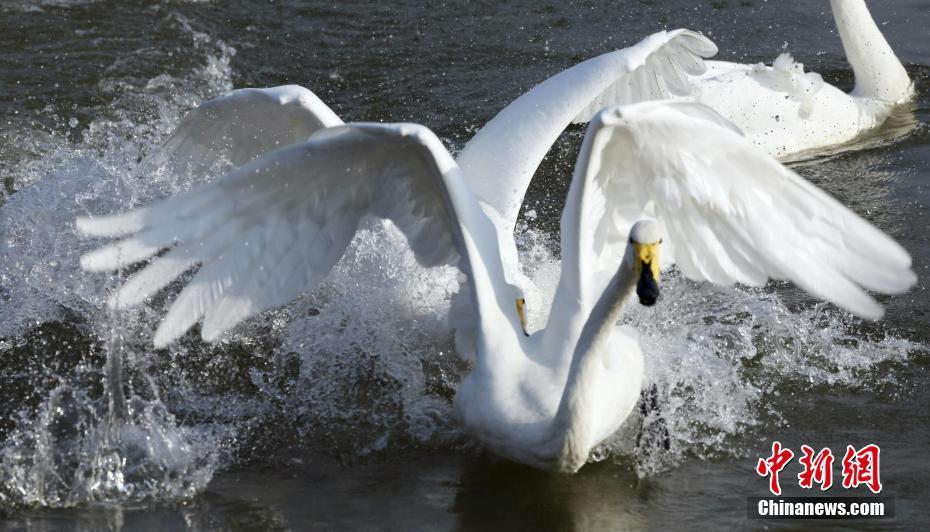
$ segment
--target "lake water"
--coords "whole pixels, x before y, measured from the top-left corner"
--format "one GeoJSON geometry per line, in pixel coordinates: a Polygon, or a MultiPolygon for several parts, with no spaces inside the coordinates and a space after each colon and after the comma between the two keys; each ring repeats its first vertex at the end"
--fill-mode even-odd
{"type": "MultiPolygon", "coordinates": [[[[883,299],[888,313],[881,323],[862,322],[779,283],[761,289],[715,288],[667,275],[659,305],[635,309],[623,319],[643,330],[648,379],[656,384],[671,447],[636,446],[639,419],[634,419],[575,476],[542,473],[483,454],[449,417],[455,385],[467,369],[451,354],[451,333],[444,319],[455,271],[419,269],[398,233],[374,227],[361,233],[320,292],[247,322],[217,345],[204,346],[192,333],[167,351],[151,349],[151,332],[169,299],[163,296],[131,312],[109,316],[102,304],[118,278],[80,272],[76,258],[94,245],[73,235],[75,215],[124,209],[192,185],[140,164],[190,107],[233,88],[298,83],[314,91],[347,121],[415,121],[432,128],[453,151],[507,103],[540,81],[586,58],[634,43],[655,30],[685,27],[707,33],[721,48],[719,59],[768,63],[783,50],[845,90],[853,83],[826,2],[762,1],[418,2],[330,4],[325,2],[0,0],[0,388],[0,528],[36,530],[321,529],[565,529],[800,528],[805,523],[748,521],[746,496],[765,496],[767,484],[753,469],[776,438],[797,452],[802,444],[832,448],[840,460],[846,445],[880,444],[884,495],[896,498],[896,519],[846,524],[842,527],[917,529],[930,523],[930,326],[930,209],[930,9],[924,0],[872,1],[873,14],[916,83],[919,98],[858,150],[797,164],[797,170],[897,239],[911,252],[920,283],[906,295],[883,299]],[[108,352],[123,360],[129,423],[109,423],[103,380],[108,352]]],[[[519,229],[521,247],[545,299],[558,276],[557,221],[583,131],[575,126],[563,135],[537,174],[519,229]]],[[[781,476],[787,495],[799,495],[796,461],[781,476]]]]}

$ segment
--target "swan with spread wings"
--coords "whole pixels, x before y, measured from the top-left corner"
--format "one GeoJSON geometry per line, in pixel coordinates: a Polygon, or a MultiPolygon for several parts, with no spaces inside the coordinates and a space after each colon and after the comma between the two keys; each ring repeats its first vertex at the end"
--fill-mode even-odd
{"type": "MultiPolygon", "coordinates": [[[[714,55],[718,49],[708,38],[686,29],[656,32],[634,45],[591,59],[546,80],[516,99],[479,130],[455,160],[463,170],[465,181],[477,197],[498,232],[506,276],[513,285],[524,285],[529,282],[520,273],[513,231],[525,193],[538,166],[564,129],[574,121],[587,121],[602,106],[685,96],[692,90],[691,78],[707,73],[704,58],[714,55]]],[[[225,162],[237,167],[278,147],[302,142],[319,129],[343,124],[342,120],[309,89],[295,85],[267,88],[243,88],[206,102],[191,111],[164,144],[164,149],[153,158],[157,164],[170,163],[177,172],[193,176],[196,181],[225,162]]]]}
{"type": "MultiPolygon", "coordinates": [[[[914,94],[912,81],[872,18],[864,0],[831,0],[830,4],[843,45],[856,77],[856,87],[849,95],[822,81],[818,74],[807,73],[785,53],[769,66],[706,60],[716,54],[719,48],[704,35],[685,29],[658,32],[629,47],[597,56],[550,77],[506,106],[469,141],[456,159],[469,185],[496,226],[509,279],[516,285],[528,282],[520,276],[512,235],[526,191],[538,166],[561,133],[572,123],[587,123],[602,107],[665,99],[702,102],[735,124],[750,141],[774,157],[793,158],[814,150],[842,144],[883,123],[895,105],[908,101],[914,94]]],[[[165,153],[197,177],[221,159],[238,166],[277,147],[300,142],[320,128],[343,124],[339,117],[306,88],[293,85],[263,89],[244,88],[208,102],[192,111],[165,144],[165,153]]]]}
{"type": "Polygon", "coordinates": [[[499,455],[537,467],[572,472],[584,465],[592,448],[616,431],[639,400],[644,362],[634,329],[615,326],[623,307],[635,293],[641,305],[658,301],[661,266],[673,263],[689,278],[723,284],[763,285],[769,278],[790,280],[808,292],[866,318],[879,318],[883,309],[865,292],[901,293],[915,282],[908,254],[890,238],[754,146],[734,126],[709,108],[693,103],[650,102],[605,109],[593,117],[581,149],[562,218],[562,272],[545,328],[527,336],[522,294],[509,280],[499,230],[452,157],[430,130],[415,124],[336,124],[320,128],[305,141],[285,146],[245,162],[231,173],[185,193],[119,215],[78,218],[77,227],[83,234],[122,239],[83,256],[80,264],[90,271],[109,271],[148,260],[108,301],[116,309],[138,304],[196,265],[200,268],[179,294],[155,334],[156,346],[165,346],[202,320],[201,336],[210,342],[246,318],[315,289],[345,251],[365,215],[392,221],[405,235],[420,264],[456,264],[466,278],[456,304],[471,311],[454,325],[471,339],[472,370],[458,388],[453,404],[460,421],[479,442],[499,455]]]}

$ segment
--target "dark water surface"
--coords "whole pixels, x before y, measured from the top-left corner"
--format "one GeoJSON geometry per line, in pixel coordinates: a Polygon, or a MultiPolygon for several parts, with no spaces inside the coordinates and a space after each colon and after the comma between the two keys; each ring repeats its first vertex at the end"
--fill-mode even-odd
{"type": "MultiPolygon", "coordinates": [[[[839,463],[846,445],[880,444],[884,495],[897,498],[895,520],[841,524],[848,528],[921,529],[930,524],[930,326],[930,209],[930,8],[924,0],[872,1],[873,14],[917,84],[918,100],[894,119],[916,127],[888,127],[862,149],[799,164],[797,170],[899,240],[911,252],[920,283],[906,295],[886,299],[887,317],[880,323],[864,323],[781,284],[758,290],[707,287],[669,275],[662,300],[654,309],[635,309],[624,319],[643,331],[648,378],[657,384],[672,443],[669,450],[635,445],[636,419],[575,476],[543,473],[485,456],[449,418],[454,388],[466,369],[451,354],[451,334],[444,320],[454,270],[418,268],[397,234],[375,228],[362,234],[319,293],[252,320],[215,346],[203,346],[192,333],[168,350],[152,351],[151,333],[168,300],[163,297],[121,316],[106,315],[102,302],[118,278],[80,273],[76,258],[94,245],[73,236],[74,216],[128,208],[192,185],[140,165],[189,108],[233,88],[298,83],[313,90],[347,121],[416,121],[433,129],[454,151],[503,106],[536,83],[586,58],[634,43],[654,30],[684,27],[705,32],[718,43],[722,60],[769,62],[783,50],[846,90],[853,82],[826,2],[745,0],[568,2],[190,2],[0,1],[0,528],[37,530],[320,529],[641,529],[804,528],[804,524],[747,521],[745,497],[766,495],[766,483],[753,469],[775,438],[797,452],[802,444],[833,449],[839,463]],[[102,381],[107,352],[125,360],[129,420],[110,424],[102,381]]],[[[533,279],[550,295],[557,275],[558,218],[583,129],[570,128],[538,172],[518,231],[533,279]]],[[[796,461],[781,476],[788,495],[799,495],[796,461]]]]}

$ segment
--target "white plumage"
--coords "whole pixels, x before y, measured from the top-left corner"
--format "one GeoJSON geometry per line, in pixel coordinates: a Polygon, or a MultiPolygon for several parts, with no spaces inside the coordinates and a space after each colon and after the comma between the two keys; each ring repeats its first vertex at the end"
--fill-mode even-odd
{"type": "Polygon", "coordinates": [[[502,237],[510,238],[527,188],[535,171],[555,141],[571,122],[586,121],[606,106],[685,96],[691,92],[689,77],[705,71],[703,59],[717,53],[717,47],[708,39],[691,31],[680,29],[668,32],[662,31],[650,36],[633,46],[596,57],[549,78],[515,100],[478,131],[458,156],[457,160],[478,197],[502,219],[499,227],[502,237]]]}
{"type": "Polygon", "coordinates": [[[722,283],[760,284],[770,277],[789,279],[815,294],[866,317],[877,317],[881,310],[861,288],[890,293],[902,292],[915,282],[907,253],[886,236],[755,147],[721,116],[700,104],[656,102],[605,109],[592,119],[580,154],[562,220],[563,270],[545,329],[525,337],[519,288],[508,281],[516,275],[506,257],[514,245],[511,235],[501,242],[500,216],[484,208],[470,186],[483,177],[464,174],[431,131],[418,125],[349,124],[319,129],[309,139],[261,155],[218,180],[172,198],[121,215],[78,219],[78,229],[88,235],[127,238],[81,257],[83,268],[106,271],[151,258],[109,301],[118,308],[140,302],[198,263],[201,268],[173,303],[154,339],[164,346],[203,319],[202,336],[209,342],[245,318],[313,290],[341,257],[365,214],[390,219],[404,232],[418,260],[426,266],[454,262],[466,276],[465,289],[455,303],[475,355],[473,369],[457,390],[454,408],[472,435],[495,453],[538,467],[574,472],[585,463],[591,448],[611,435],[629,415],[640,396],[643,361],[634,330],[614,327],[625,302],[635,290],[645,304],[653,303],[659,257],[673,257],[688,277],[722,283]]]}
{"type": "Polygon", "coordinates": [[[191,173],[198,174],[211,167],[219,161],[228,161],[237,167],[263,154],[280,147],[303,141],[319,129],[341,125],[343,121],[310,90],[295,84],[263,89],[247,88],[233,90],[228,94],[206,102],[192,110],[164,143],[164,152],[191,173]]]}
{"type": "Polygon", "coordinates": [[[578,279],[591,285],[580,293],[585,301],[594,300],[614,266],[623,255],[624,239],[633,223],[644,217],[654,217],[664,225],[663,256],[667,265],[673,263],[689,278],[724,285],[736,283],[753,286],[765,284],[769,278],[791,280],[810,293],[872,320],[882,317],[881,308],[863,289],[886,293],[902,293],[916,281],[908,252],[841,204],[757,148],[723,118],[706,107],[688,103],[659,102],[604,110],[599,123],[591,125],[579,157],[576,178],[583,177],[585,199],[568,201],[568,205],[587,205],[577,213],[576,247],[563,248],[563,262],[578,260],[578,279]]]}
{"type": "MultiPolygon", "coordinates": [[[[508,105],[471,139],[457,159],[479,198],[499,215],[502,240],[512,233],[524,196],[535,171],[559,135],[571,123],[585,122],[603,107],[659,99],[674,99],[703,103],[733,123],[757,147],[782,160],[801,158],[821,150],[850,142],[864,132],[882,125],[896,105],[913,98],[914,90],[910,78],[871,18],[864,0],[831,0],[834,17],[856,80],[856,87],[849,95],[822,81],[818,74],[808,73],[786,53],[779,56],[772,67],[704,60],[717,54],[717,46],[704,36],[687,30],[661,31],[642,40],[636,45],[592,58],[547,79],[508,105]]],[[[508,250],[508,256],[515,256],[515,250],[508,250]]]]}

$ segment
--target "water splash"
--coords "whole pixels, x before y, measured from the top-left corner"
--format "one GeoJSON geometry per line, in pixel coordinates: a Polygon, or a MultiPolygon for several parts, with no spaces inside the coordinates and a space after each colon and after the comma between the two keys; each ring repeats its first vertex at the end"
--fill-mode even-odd
{"type": "MultiPolygon", "coordinates": [[[[415,446],[469,448],[469,439],[451,418],[451,396],[467,369],[452,352],[452,332],[446,321],[450,296],[458,287],[458,273],[452,268],[424,269],[417,264],[402,234],[389,223],[369,222],[319,291],[239,326],[213,346],[204,346],[192,333],[164,352],[149,349],[151,330],[171,298],[164,295],[123,315],[123,349],[135,372],[127,380],[164,394],[132,395],[127,404],[129,423],[108,423],[104,399],[72,384],[53,389],[31,417],[25,415],[2,450],[4,469],[16,473],[5,483],[17,490],[6,498],[28,504],[63,505],[86,501],[186,497],[203,488],[215,469],[242,462],[277,463],[317,451],[351,461],[415,446]],[[60,438],[58,426],[70,426],[60,438]]],[[[663,302],[649,309],[632,305],[623,321],[639,329],[647,364],[647,383],[656,385],[659,408],[645,417],[635,414],[616,437],[596,451],[593,458],[631,460],[639,475],[657,475],[692,455],[704,458],[740,455],[755,426],[780,421],[777,394],[820,386],[868,386],[880,362],[902,363],[915,345],[889,334],[872,337],[858,333],[858,321],[823,304],[789,309],[777,289],[718,288],[689,281],[671,271],[663,277],[663,302]],[[668,435],[669,449],[641,443],[650,432],[668,435]]],[[[527,273],[538,288],[528,294],[531,330],[543,323],[560,273],[555,244],[547,234],[524,229],[520,241],[527,273]]],[[[82,281],[75,287],[32,279],[46,293],[64,297],[61,305],[91,321],[115,278],[94,286],[71,265],[69,275],[82,281]]],[[[41,182],[16,194],[13,199],[34,207],[47,199],[41,182]]],[[[90,202],[101,201],[96,182],[87,182],[82,190],[90,202]]],[[[143,198],[160,195],[139,185],[127,192],[143,198]]],[[[85,244],[68,240],[62,254],[74,254],[85,244]]],[[[59,216],[69,224],[79,206],[59,216]]]]}
{"type": "Polygon", "coordinates": [[[789,396],[826,386],[857,390],[871,390],[877,382],[895,378],[885,369],[886,363],[905,364],[910,354],[922,348],[919,344],[881,330],[871,337],[861,334],[861,321],[826,304],[811,304],[791,309],[785,304],[783,284],[761,289],[715,287],[691,282],[674,272],[662,280],[666,303],[653,309],[633,308],[625,320],[642,332],[641,341],[646,358],[647,381],[658,386],[660,408],[643,421],[645,432],[668,431],[672,443],[666,452],[653,445],[632,447],[629,432],[611,447],[613,451],[634,456],[636,471],[641,475],[657,474],[693,455],[703,459],[743,456],[752,445],[756,430],[766,430],[783,423],[782,413],[794,403],[789,396]]]}
{"type": "MultiPolygon", "coordinates": [[[[2,397],[5,421],[0,427],[0,507],[27,505],[59,507],[99,501],[157,500],[187,498],[204,489],[218,465],[222,441],[231,437],[222,424],[180,423],[158,395],[158,385],[146,373],[133,369],[124,389],[122,360],[137,361],[146,357],[122,341],[124,332],[98,310],[112,280],[80,275],[76,257],[90,245],[74,236],[73,218],[81,213],[121,209],[190,186],[167,172],[155,172],[143,166],[129,172],[173,125],[186,108],[231,88],[229,61],[235,50],[192,29],[184,16],[169,11],[157,23],[193,42],[194,55],[200,52],[204,61],[182,77],[163,74],[140,84],[131,77],[109,76],[100,81],[99,89],[113,98],[82,131],[77,144],[64,135],[29,128],[4,138],[33,159],[17,165],[12,180],[3,183],[7,195],[0,198],[0,355],[4,360],[2,397]],[[139,394],[134,392],[133,381],[142,381],[139,394]]],[[[127,314],[127,336],[136,334],[145,317],[144,311],[127,314]]],[[[132,50],[117,62],[139,61],[132,50]]],[[[117,73],[128,66],[116,63],[109,70],[117,73]]]]}
{"type": "Polygon", "coordinates": [[[69,385],[60,385],[52,391],[32,419],[25,420],[0,450],[0,502],[11,506],[30,505],[65,507],[91,502],[175,499],[189,498],[203,489],[212,477],[217,453],[213,435],[209,431],[179,426],[175,418],[159,400],[148,401],[134,395],[127,403],[124,417],[113,416],[101,402],[80,389],[69,385]]]}
{"type": "MultiPolygon", "coordinates": [[[[389,223],[371,222],[355,239],[346,255],[318,292],[246,322],[213,346],[202,345],[193,333],[164,351],[151,350],[152,325],[163,315],[170,292],[121,315],[120,327],[100,312],[107,294],[122,276],[84,275],[77,266],[77,257],[95,245],[72,234],[76,215],[122,210],[190,187],[193,179],[136,163],[152,153],[188,107],[231,88],[230,47],[191,28],[189,21],[175,14],[167,20],[188,38],[203,61],[190,72],[141,80],[112,75],[99,83],[101,91],[112,96],[112,105],[83,130],[81,142],[32,130],[18,137],[30,160],[18,170],[0,212],[0,357],[9,362],[13,351],[34,354],[53,344],[49,357],[79,359],[75,365],[50,372],[18,360],[2,370],[5,383],[51,382],[24,393],[21,387],[5,387],[0,394],[11,422],[0,426],[1,504],[64,506],[94,501],[165,500],[189,497],[204,487],[216,470],[245,462],[276,464],[319,451],[351,461],[412,447],[470,448],[470,440],[451,418],[451,397],[467,369],[452,351],[452,333],[446,321],[450,296],[458,287],[458,273],[452,268],[424,269],[417,265],[402,235],[389,223]],[[110,392],[123,380],[119,395],[107,394],[101,386],[109,369],[110,392]],[[35,332],[52,323],[64,330],[49,337],[35,332]],[[114,369],[125,360],[125,372],[114,369]]],[[[779,396],[824,386],[866,387],[895,377],[879,368],[885,363],[901,366],[917,345],[888,333],[863,334],[858,321],[825,305],[785,306],[784,289],[713,288],[670,273],[663,276],[663,302],[650,309],[633,306],[623,320],[641,331],[649,385],[656,385],[659,407],[645,416],[634,415],[618,436],[596,451],[594,458],[630,460],[640,475],[656,475],[692,455],[705,458],[742,454],[747,439],[758,426],[781,420],[779,396]],[[668,434],[669,449],[642,444],[641,433],[668,434]]],[[[520,235],[521,253],[537,289],[528,294],[530,330],[542,325],[559,277],[558,246],[548,234],[523,228],[520,235]]]]}

